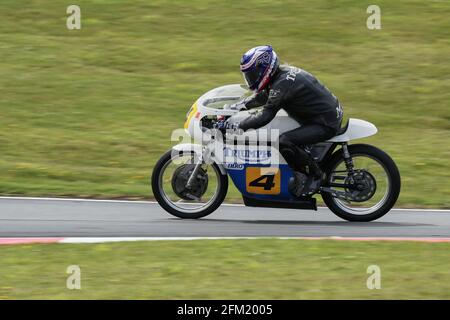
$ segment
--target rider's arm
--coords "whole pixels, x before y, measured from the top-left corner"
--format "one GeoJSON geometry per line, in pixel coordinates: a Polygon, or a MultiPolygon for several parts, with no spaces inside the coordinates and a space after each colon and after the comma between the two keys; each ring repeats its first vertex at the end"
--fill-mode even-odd
{"type": "Polygon", "coordinates": [[[245,131],[249,129],[256,129],[261,127],[267,124],[274,118],[278,111],[282,108],[282,104],[285,102],[289,92],[289,89],[285,82],[279,84],[275,84],[269,93],[267,101],[261,111],[248,117],[239,123],[239,128],[245,131]]]}
{"type": "Polygon", "coordinates": [[[260,92],[255,94],[245,99],[244,100],[243,102],[246,108],[249,109],[250,109],[262,106],[267,103],[268,97],[266,90],[264,90],[260,92]]]}

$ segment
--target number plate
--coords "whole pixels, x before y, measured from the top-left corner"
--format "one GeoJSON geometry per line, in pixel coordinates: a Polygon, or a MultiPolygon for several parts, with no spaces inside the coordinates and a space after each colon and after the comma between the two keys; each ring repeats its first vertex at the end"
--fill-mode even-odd
{"type": "Polygon", "coordinates": [[[271,194],[275,195],[280,193],[280,186],[281,176],[279,168],[263,167],[246,167],[246,191],[250,193],[259,194],[271,194]]]}

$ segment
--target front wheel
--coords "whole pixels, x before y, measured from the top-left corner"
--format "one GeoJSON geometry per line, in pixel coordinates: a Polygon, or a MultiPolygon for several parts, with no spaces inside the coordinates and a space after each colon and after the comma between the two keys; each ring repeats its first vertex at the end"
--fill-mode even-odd
{"type": "Polygon", "coordinates": [[[340,191],[340,198],[330,193],[322,192],[322,198],[330,210],[338,216],[346,220],[351,221],[367,222],[375,220],[386,214],[394,205],[399,195],[401,183],[399,171],[395,163],[390,156],[381,150],[373,146],[361,144],[349,145],[348,149],[354,164],[354,172],[350,174],[344,160],[341,150],[334,153],[326,165],[327,183],[332,189],[340,191]],[[341,195],[345,195],[344,199],[341,195]]]}
{"type": "Polygon", "coordinates": [[[161,207],[174,216],[185,219],[197,219],[210,214],[220,206],[226,196],[228,187],[228,176],[221,173],[220,169],[216,163],[208,164],[202,163],[196,175],[191,181],[191,185],[187,187],[188,181],[195,168],[197,162],[197,158],[195,152],[182,152],[176,153],[169,150],[160,159],[155,166],[152,174],[151,181],[154,196],[161,207]]]}

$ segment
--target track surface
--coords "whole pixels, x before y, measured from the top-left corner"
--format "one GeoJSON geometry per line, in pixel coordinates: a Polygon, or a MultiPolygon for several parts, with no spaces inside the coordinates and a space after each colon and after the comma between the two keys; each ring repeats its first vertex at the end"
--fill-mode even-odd
{"type": "Polygon", "coordinates": [[[327,209],[320,209],[316,212],[285,209],[270,209],[252,208],[234,205],[224,205],[208,217],[198,220],[181,220],[171,216],[164,211],[156,203],[140,202],[57,200],[12,199],[0,199],[0,237],[125,237],[175,237],[266,236],[304,236],[308,237],[325,236],[360,237],[450,237],[450,211],[393,210],[381,219],[367,223],[352,223],[344,221],[334,215],[327,209]]]}

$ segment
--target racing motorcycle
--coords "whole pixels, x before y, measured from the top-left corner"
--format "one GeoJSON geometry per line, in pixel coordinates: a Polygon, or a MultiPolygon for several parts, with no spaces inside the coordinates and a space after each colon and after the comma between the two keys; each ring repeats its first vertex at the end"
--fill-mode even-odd
{"type": "Polygon", "coordinates": [[[232,134],[224,139],[216,128],[217,122],[228,118],[233,122],[238,122],[256,110],[248,111],[236,104],[251,93],[244,85],[233,84],[216,88],[204,94],[194,103],[187,114],[183,131],[188,142],[175,145],[161,157],[154,167],[151,180],[154,195],[161,207],[174,216],[186,219],[196,219],[209,215],[221,205],[227,194],[229,177],[240,193],[246,206],[317,210],[316,195],[320,194],[326,206],[339,217],[349,221],[372,221],[385,215],[394,205],[399,195],[401,183],[399,171],[395,163],[387,153],[373,146],[365,144],[348,144],[352,140],[371,136],[377,133],[377,128],[367,121],[350,118],[333,139],[304,148],[319,164],[326,176],[316,194],[305,197],[297,196],[290,191],[293,180],[293,172],[278,151],[276,143],[278,137],[284,132],[297,128],[300,124],[288,115],[284,110],[280,110],[269,124],[259,129],[243,134],[232,134]]]}

